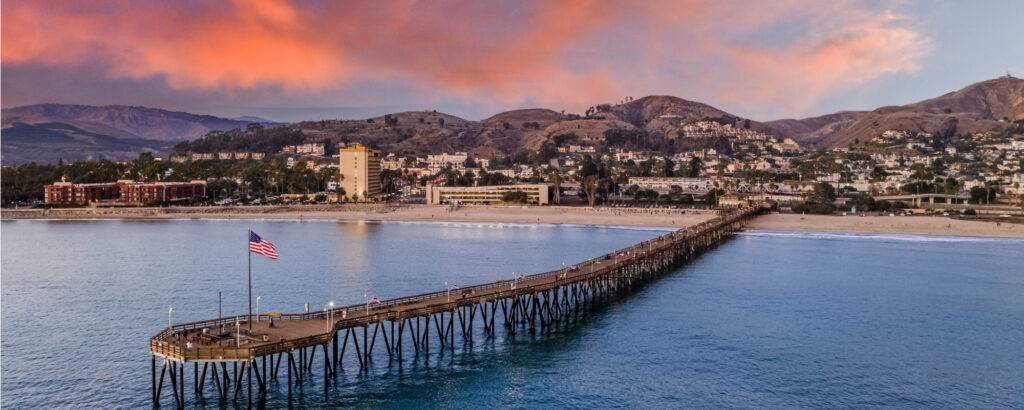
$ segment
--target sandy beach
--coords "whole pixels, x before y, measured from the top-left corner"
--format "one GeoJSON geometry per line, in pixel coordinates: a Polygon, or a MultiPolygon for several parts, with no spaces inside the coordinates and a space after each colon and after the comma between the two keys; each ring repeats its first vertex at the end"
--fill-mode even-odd
{"type": "Polygon", "coordinates": [[[339,205],[208,207],[128,208],[80,208],[3,210],[0,215],[3,220],[24,219],[60,219],[64,220],[85,219],[292,219],[398,221],[475,222],[530,224],[566,224],[668,228],[689,226],[714,217],[714,212],[698,210],[667,210],[566,207],[466,206],[453,210],[446,206],[424,205],[409,205],[395,206],[371,204],[347,204],[339,205]]]}
{"type": "MultiPolygon", "coordinates": [[[[352,221],[356,220],[379,221],[416,221],[539,224],[561,224],[677,228],[695,224],[714,217],[712,211],[626,208],[480,206],[467,206],[452,210],[447,206],[414,205],[346,204],[342,205],[304,205],[282,206],[136,208],[92,208],[38,209],[6,209],[0,212],[0,218],[5,220],[22,219],[229,219],[307,219],[352,221]]],[[[843,216],[772,214],[758,217],[746,227],[752,230],[864,233],[1010,238],[1024,238],[1024,224],[952,219],[944,217],[918,216],[843,216]]]]}
{"type": "Polygon", "coordinates": [[[1024,224],[1014,223],[1001,223],[985,221],[963,220],[933,216],[843,216],[784,214],[771,214],[757,217],[747,225],[747,229],[754,230],[857,233],[904,234],[938,236],[958,236],[1004,238],[1024,238],[1024,224]]]}

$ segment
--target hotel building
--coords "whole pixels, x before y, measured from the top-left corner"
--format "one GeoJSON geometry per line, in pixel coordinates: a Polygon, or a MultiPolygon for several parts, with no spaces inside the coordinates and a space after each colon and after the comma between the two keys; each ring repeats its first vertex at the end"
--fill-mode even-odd
{"type": "Polygon", "coordinates": [[[531,204],[544,205],[549,204],[549,187],[545,184],[525,184],[519,185],[478,186],[474,187],[444,187],[427,185],[426,199],[428,204],[456,203],[467,204],[494,204],[503,202],[503,197],[507,192],[519,191],[527,193],[527,202],[531,204]]]}
{"type": "Polygon", "coordinates": [[[363,202],[377,197],[381,194],[381,183],[380,179],[381,165],[381,152],[357,144],[345,148],[341,148],[339,152],[339,172],[341,177],[340,186],[344,191],[344,195],[350,199],[357,198],[363,202]]]}
{"type": "Polygon", "coordinates": [[[65,182],[60,182],[44,186],[44,203],[49,206],[145,206],[176,203],[187,203],[196,201],[206,197],[206,181],[199,180],[188,182],[140,182],[129,180],[121,180],[111,183],[98,183],[76,184],[65,182]]]}

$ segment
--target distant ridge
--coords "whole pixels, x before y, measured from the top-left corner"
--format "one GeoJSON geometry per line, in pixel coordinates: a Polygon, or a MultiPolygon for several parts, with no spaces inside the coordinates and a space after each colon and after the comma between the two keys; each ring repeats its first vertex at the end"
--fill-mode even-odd
{"type": "Polygon", "coordinates": [[[1024,80],[1008,76],[975,83],[938,97],[901,106],[882,107],[871,111],[850,111],[797,120],[793,119],[770,121],[766,123],[774,134],[791,136],[800,142],[822,148],[845,146],[857,140],[866,141],[887,130],[901,130],[925,132],[933,132],[942,127],[950,121],[955,119],[958,132],[982,132],[998,130],[1006,127],[1008,122],[1024,120],[1024,80]]]}
{"type": "Polygon", "coordinates": [[[233,128],[243,128],[255,121],[230,119],[147,107],[118,105],[98,106],[55,104],[39,104],[3,109],[1,113],[3,126],[7,127],[14,122],[20,122],[28,124],[59,122],[69,124],[84,130],[104,133],[120,137],[131,136],[137,138],[174,141],[196,138],[214,130],[229,130],[233,128]],[[120,135],[113,135],[114,130],[120,135]]]}
{"type": "Polygon", "coordinates": [[[55,152],[66,161],[85,160],[101,158],[116,159],[133,158],[143,151],[160,151],[160,147],[170,146],[175,142],[201,137],[211,131],[222,131],[245,127],[252,123],[266,121],[257,118],[231,119],[144,107],[119,105],[97,106],[58,104],[38,104],[2,109],[3,160],[6,165],[33,161],[42,162],[55,162],[58,157],[47,152],[55,152]]]}
{"type": "MultiPolygon", "coordinates": [[[[432,110],[399,112],[365,119],[305,121],[286,125],[304,136],[307,141],[361,142],[389,152],[402,154],[465,151],[482,158],[507,155],[527,156],[557,144],[604,142],[609,132],[634,143],[630,149],[686,149],[696,143],[680,133],[680,123],[708,120],[768,133],[780,138],[793,138],[804,147],[831,148],[869,140],[887,130],[933,132],[954,123],[959,133],[1001,130],[1015,121],[1024,121],[1024,80],[1007,76],[972,84],[941,96],[901,106],[882,107],[871,111],[845,111],[803,119],[786,119],[764,122],[751,121],[703,103],[665,95],[653,95],[616,104],[596,104],[585,115],[569,114],[544,108],[528,108],[502,112],[480,121],[472,121],[432,110]]],[[[4,144],[4,156],[7,161],[43,160],[44,144],[52,144],[52,150],[73,153],[65,143],[79,147],[87,141],[97,141],[89,155],[128,156],[132,145],[140,151],[202,137],[212,131],[243,129],[254,122],[270,126],[282,125],[250,116],[231,119],[151,108],[115,105],[99,107],[78,105],[39,104],[2,110],[4,137],[17,138],[18,144],[4,144]],[[32,154],[18,151],[32,134],[54,136],[55,132],[71,139],[50,138],[32,145],[32,154]],[[108,144],[111,140],[99,136],[135,141],[127,146],[108,144]],[[103,147],[115,149],[104,154],[103,147]],[[24,124],[14,130],[14,123],[24,124]],[[156,140],[142,144],[140,140],[156,140]]]]}

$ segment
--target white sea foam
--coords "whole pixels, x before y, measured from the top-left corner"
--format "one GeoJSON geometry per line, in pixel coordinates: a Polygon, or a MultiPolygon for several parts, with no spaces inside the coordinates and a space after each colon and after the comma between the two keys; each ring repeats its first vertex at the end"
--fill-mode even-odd
{"type": "Polygon", "coordinates": [[[950,243],[963,242],[1019,242],[1024,244],[1024,238],[990,238],[959,236],[940,236],[905,234],[881,234],[859,233],[827,232],[768,231],[755,230],[755,231],[742,231],[738,235],[758,237],[779,237],[801,239],[830,240],[856,240],[890,242],[946,242],[950,243]]]}

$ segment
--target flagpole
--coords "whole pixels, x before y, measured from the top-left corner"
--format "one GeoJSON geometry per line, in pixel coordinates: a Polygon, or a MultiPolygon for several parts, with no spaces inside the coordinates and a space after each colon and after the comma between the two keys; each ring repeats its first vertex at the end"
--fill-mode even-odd
{"type": "Polygon", "coordinates": [[[252,299],[251,292],[252,294],[251,277],[251,251],[249,248],[249,243],[252,233],[251,229],[250,227],[246,243],[248,266],[248,306],[249,304],[248,313],[248,322],[249,330],[252,331],[252,299]]]}

